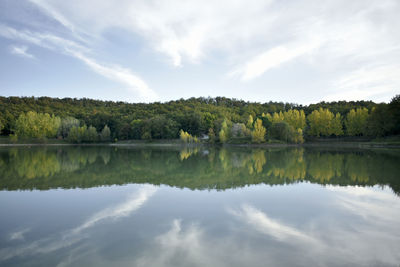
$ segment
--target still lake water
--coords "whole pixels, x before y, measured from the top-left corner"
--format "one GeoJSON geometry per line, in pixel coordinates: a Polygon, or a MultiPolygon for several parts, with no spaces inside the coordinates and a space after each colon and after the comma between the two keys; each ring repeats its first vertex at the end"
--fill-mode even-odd
{"type": "Polygon", "coordinates": [[[247,266],[400,266],[400,154],[398,150],[355,150],[296,148],[253,149],[245,148],[146,148],[100,147],[26,147],[0,148],[0,266],[247,266]]]}

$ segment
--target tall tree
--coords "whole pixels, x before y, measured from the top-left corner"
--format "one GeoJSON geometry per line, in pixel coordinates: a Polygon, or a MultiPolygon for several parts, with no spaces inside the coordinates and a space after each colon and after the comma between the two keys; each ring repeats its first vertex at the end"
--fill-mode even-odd
{"type": "Polygon", "coordinates": [[[110,128],[106,125],[105,125],[100,134],[100,140],[104,142],[105,141],[109,141],[111,136],[110,128]]]}
{"type": "Polygon", "coordinates": [[[254,130],[251,132],[252,140],[253,143],[260,143],[265,142],[266,129],[265,128],[262,124],[262,120],[258,119],[256,119],[256,120],[254,123],[254,130]]]}
{"type": "Polygon", "coordinates": [[[366,129],[368,117],[369,116],[368,109],[364,108],[356,108],[358,109],[353,109],[347,114],[345,122],[346,130],[347,135],[353,136],[364,135],[366,134],[366,129]]]}
{"type": "Polygon", "coordinates": [[[339,135],[340,133],[339,127],[340,129],[339,123],[340,117],[333,114],[329,109],[319,108],[318,110],[314,110],[311,114],[306,117],[309,123],[309,129],[308,134],[315,136],[324,136],[339,135]]]}

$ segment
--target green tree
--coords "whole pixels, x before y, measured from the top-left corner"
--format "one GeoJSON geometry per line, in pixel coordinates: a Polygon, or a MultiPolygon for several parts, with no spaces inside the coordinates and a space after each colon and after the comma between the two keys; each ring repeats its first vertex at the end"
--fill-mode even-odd
{"type": "Polygon", "coordinates": [[[219,133],[219,139],[221,143],[225,143],[229,140],[230,136],[230,133],[227,119],[224,119],[223,123],[222,121],[221,129],[219,133]]]}
{"type": "Polygon", "coordinates": [[[391,115],[390,118],[392,120],[391,125],[392,123],[393,127],[391,130],[391,134],[400,134],[400,94],[392,98],[392,99],[388,106],[388,110],[391,115]]]}
{"type": "Polygon", "coordinates": [[[216,139],[215,133],[213,129],[214,128],[209,128],[208,135],[210,144],[211,143],[215,143],[216,139]]]}
{"type": "Polygon", "coordinates": [[[385,104],[379,104],[376,108],[372,108],[370,116],[368,118],[366,128],[367,135],[372,136],[382,137],[383,136],[389,135],[394,128],[394,120],[392,114],[389,109],[389,106],[385,104]]]}
{"type": "Polygon", "coordinates": [[[285,142],[288,143],[292,139],[293,129],[288,123],[281,121],[283,122],[276,122],[272,124],[270,129],[269,134],[270,139],[280,140],[285,142]]]}
{"type": "Polygon", "coordinates": [[[142,135],[142,131],[143,127],[144,124],[142,120],[138,119],[134,119],[136,120],[132,120],[130,124],[131,128],[131,135],[133,139],[141,139],[142,135]]]}
{"type": "Polygon", "coordinates": [[[100,140],[104,142],[110,141],[111,136],[111,132],[109,127],[106,125],[105,125],[100,134],[100,140]]]}
{"type": "Polygon", "coordinates": [[[98,139],[98,134],[95,127],[91,126],[90,125],[87,129],[87,131],[85,135],[86,138],[85,141],[90,142],[96,142],[98,139]]]}
{"type": "Polygon", "coordinates": [[[26,114],[22,112],[15,123],[14,134],[19,137],[26,138],[36,138],[40,139],[57,137],[56,136],[61,123],[61,119],[59,117],[45,113],[37,113],[33,111],[26,112],[26,114]]]}

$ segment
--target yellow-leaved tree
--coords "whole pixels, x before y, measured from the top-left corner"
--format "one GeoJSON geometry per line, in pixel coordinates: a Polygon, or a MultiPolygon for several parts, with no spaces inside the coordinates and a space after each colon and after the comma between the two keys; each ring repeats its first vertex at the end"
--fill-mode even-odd
{"type": "Polygon", "coordinates": [[[262,124],[262,120],[258,119],[257,118],[254,124],[254,129],[251,134],[252,138],[252,142],[254,143],[258,143],[265,142],[266,129],[262,124]]]}
{"type": "Polygon", "coordinates": [[[348,135],[354,136],[359,135],[365,135],[366,131],[366,128],[367,120],[369,116],[368,109],[366,108],[356,108],[358,109],[353,109],[347,114],[345,122],[347,136],[348,135]]]}

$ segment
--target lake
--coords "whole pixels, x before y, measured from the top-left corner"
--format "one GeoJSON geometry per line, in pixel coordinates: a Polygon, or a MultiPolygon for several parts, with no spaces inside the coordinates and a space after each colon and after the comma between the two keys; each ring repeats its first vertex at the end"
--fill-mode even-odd
{"type": "Polygon", "coordinates": [[[260,148],[166,147],[50,146],[46,147],[1,147],[0,153],[0,266],[247,266],[400,266],[400,150],[317,148],[260,148]]]}

